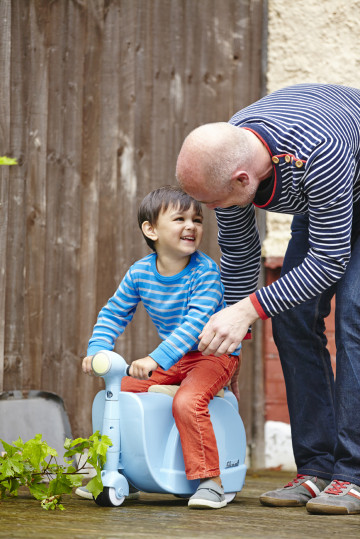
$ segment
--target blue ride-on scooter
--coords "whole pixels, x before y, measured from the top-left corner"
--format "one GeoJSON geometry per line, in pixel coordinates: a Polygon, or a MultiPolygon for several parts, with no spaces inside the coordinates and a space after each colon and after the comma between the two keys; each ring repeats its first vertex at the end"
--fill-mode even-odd
{"type": "MultiPolygon", "coordinates": [[[[100,391],[94,399],[92,413],[93,427],[94,431],[98,430],[112,440],[112,446],[108,448],[105,466],[101,474],[104,489],[95,501],[101,506],[120,506],[129,494],[129,482],[140,491],[151,493],[164,493],[186,498],[190,497],[198,487],[200,480],[187,480],[185,472],[184,463],[179,433],[172,414],[172,397],[163,393],[156,393],[158,387],[163,391],[163,386],[152,386],[151,391],[144,393],[121,392],[121,378],[127,375],[128,365],[119,354],[109,351],[102,351],[95,354],[92,360],[93,373],[105,379],[105,390],[100,391]]],[[[246,438],[243,423],[239,414],[236,398],[231,391],[225,389],[223,397],[216,397],[209,402],[209,410],[218,446],[221,476],[226,498],[229,503],[243,487],[246,473],[245,457],[246,451],[246,438]]]]}

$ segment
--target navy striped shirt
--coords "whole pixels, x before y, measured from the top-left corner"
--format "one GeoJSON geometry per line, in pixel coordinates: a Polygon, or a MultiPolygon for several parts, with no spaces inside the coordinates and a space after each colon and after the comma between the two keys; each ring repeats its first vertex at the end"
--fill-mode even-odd
{"type": "MultiPolygon", "coordinates": [[[[189,263],[183,271],[173,276],[163,276],[156,269],[156,253],[151,254],[138,261],[130,267],[114,295],[100,311],[88,348],[87,355],[90,356],[101,350],[114,348],[115,341],[123,332],[135,313],[138,303],[142,301],[146,310],[156,327],[162,342],[150,355],[164,370],[168,369],[187,353],[198,350],[199,335],[211,316],[226,306],[224,300],[224,290],[217,264],[205,254],[198,251],[192,255],[189,263]]],[[[234,353],[240,354],[241,344],[234,353]]]]}
{"type": "Polygon", "coordinates": [[[231,304],[249,295],[262,318],[271,317],[319,294],[341,278],[349,260],[351,252],[351,234],[353,218],[359,219],[360,205],[360,90],[336,85],[301,84],[276,91],[235,114],[229,123],[242,128],[250,129],[265,144],[273,160],[273,178],[262,183],[252,205],[242,208],[235,206],[216,210],[219,229],[219,244],[222,252],[221,269],[227,303],[231,304]],[[309,214],[309,251],[302,264],[269,286],[263,288],[251,295],[255,291],[260,265],[260,243],[256,226],[254,206],[275,212],[291,214],[309,214]]]}

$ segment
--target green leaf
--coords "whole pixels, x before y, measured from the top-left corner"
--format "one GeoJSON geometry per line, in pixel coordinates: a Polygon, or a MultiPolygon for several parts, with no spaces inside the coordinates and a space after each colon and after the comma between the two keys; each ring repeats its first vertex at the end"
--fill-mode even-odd
{"type": "Polygon", "coordinates": [[[49,456],[58,456],[57,451],[49,446],[46,441],[42,441],[42,435],[38,433],[35,437],[24,444],[23,452],[23,456],[24,460],[28,460],[35,469],[39,469],[46,464],[45,458],[49,456]]]}
{"type": "Polygon", "coordinates": [[[101,479],[98,478],[100,477],[95,476],[87,483],[86,488],[93,494],[94,498],[98,498],[97,497],[103,490],[103,485],[101,479]]]}
{"type": "Polygon", "coordinates": [[[18,480],[14,478],[10,478],[8,482],[8,488],[9,494],[11,494],[13,496],[17,496],[18,494],[18,490],[20,485],[18,480]]]}
{"type": "Polygon", "coordinates": [[[1,444],[2,443],[4,450],[6,453],[5,455],[1,456],[0,457],[0,461],[7,456],[11,456],[18,451],[18,448],[15,447],[5,442],[4,440],[0,439],[1,444]]]}
{"type": "Polygon", "coordinates": [[[13,441],[13,445],[17,450],[22,451],[24,446],[24,443],[20,436],[16,441],[13,441]]]}
{"type": "Polygon", "coordinates": [[[0,463],[0,480],[20,475],[23,473],[24,466],[21,460],[21,455],[16,454],[12,457],[6,456],[0,463]]]}
{"type": "Polygon", "coordinates": [[[78,487],[82,485],[82,483],[84,476],[80,474],[69,475],[68,477],[72,484],[72,487],[78,487]]]}
{"type": "Polygon", "coordinates": [[[72,490],[73,486],[71,481],[68,476],[61,475],[59,474],[56,478],[51,481],[50,481],[49,485],[48,494],[51,496],[55,495],[70,494],[72,490]]]}
{"type": "Polygon", "coordinates": [[[71,446],[72,440],[70,438],[66,438],[64,443],[64,447],[65,449],[69,449],[71,446]]]}
{"type": "Polygon", "coordinates": [[[16,159],[5,157],[7,156],[2,156],[4,157],[0,157],[0,165],[16,165],[18,164],[16,159]]]}
{"type": "Polygon", "coordinates": [[[0,478],[1,480],[6,479],[15,475],[15,472],[12,465],[11,460],[12,459],[7,458],[2,461],[0,468],[0,478]]]}
{"type": "Polygon", "coordinates": [[[47,496],[48,492],[48,488],[46,484],[42,483],[33,483],[28,485],[29,490],[31,494],[34,498],[38,500],[42,500],[47,496]]]}

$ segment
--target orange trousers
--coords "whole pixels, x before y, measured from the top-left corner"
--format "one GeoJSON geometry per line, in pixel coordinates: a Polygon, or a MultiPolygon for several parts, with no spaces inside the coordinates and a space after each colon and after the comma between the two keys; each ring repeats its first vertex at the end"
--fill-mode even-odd
{"type": "Polygon", "coordinates": [[[238,357],[226,355],[216,357],[212,355],[204,356],[199,352],[192,352],[187,354],[166,372],[159,367],[152,375],[149,380],[141,380],[126,376],[122,380],[121,390],[131,392],[147,392],[151,385],[181,385],[173,400],[172,411],[180,436],[184,459],[186,476],[190,480],[195,479],[213,477],[220,475],[218,450],[215,436],[208,408],[209,401],[229,382],[238,364],[238,357]]]}

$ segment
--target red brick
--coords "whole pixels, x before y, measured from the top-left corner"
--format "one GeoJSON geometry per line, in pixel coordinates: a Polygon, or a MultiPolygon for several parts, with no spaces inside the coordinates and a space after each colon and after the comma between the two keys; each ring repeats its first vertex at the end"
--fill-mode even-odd
{"type": "Polygon", "coordinates": [[[265,412],[266,420],[279,421],[289,424],[290,423],[288,411],[287,407],[282,404],[266,404],[265,408],[265,412]]]}

